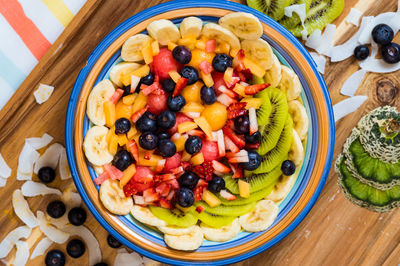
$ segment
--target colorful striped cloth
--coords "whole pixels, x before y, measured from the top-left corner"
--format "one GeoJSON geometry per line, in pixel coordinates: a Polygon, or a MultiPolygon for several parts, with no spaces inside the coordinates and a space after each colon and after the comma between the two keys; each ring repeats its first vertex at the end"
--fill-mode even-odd
{"type": "Polygon", "coordinates": [[[50,47],[86,1],[87,0],[0,0],[0,110],[28,75],[41,58],[50,47]]]}

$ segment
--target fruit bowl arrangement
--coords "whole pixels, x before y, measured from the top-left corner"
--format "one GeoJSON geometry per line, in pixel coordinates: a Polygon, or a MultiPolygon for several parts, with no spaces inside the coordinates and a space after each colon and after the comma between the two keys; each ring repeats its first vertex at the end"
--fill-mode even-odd
{"type": "Polygon", "coordinates": [[[333,126],[331,108],[325,85],[313,65],[310,57],[296,40],[272,20],[244,6],[228,2],[202,3],[202,11],[194,10],[192,1],[178,1],[157,6],[138,14],[117,27],[95,50],[82,70],[74,87],[67,114],[66,133],[68,156],[75,183],[89,209],[105,228],[127,246],[149,257],[168,263],[201,263],[206,260],[227,263],[241,260],[264,250],[289,233],[307,213],[318,196],[330,167],[333,145],[333,126]]]}

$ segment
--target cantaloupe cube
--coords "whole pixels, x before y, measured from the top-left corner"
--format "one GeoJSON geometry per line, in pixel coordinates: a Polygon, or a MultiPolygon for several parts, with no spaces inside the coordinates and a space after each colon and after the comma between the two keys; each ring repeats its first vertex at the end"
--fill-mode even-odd
{"type": "Polygon", "coordinates": [[[187,37],[178,40],[178,44],[181,45],[182,45],[186,46],[189,50],[193,50],[195,47],[196,41],[197,41],[195,37],[191,36],[185,36],[187,37]]]}
{"type": "Polygon", "coordinates": [[[204,72],[200,71],[200,76],[204,83],[207,87],[212,87],[214,85],[214,81],[211,74],[212,73],[206,74],[204,72]]]}
{"type": "Polygon", "coordinates": [[[115,105],[116,119],[123,118],[125,118],[130,119],[130,118],[133,113],[132,111],[133,107],[132,105],[127,105],[122,102],[124,101],[120,101],[115,105]]]}
{"type": "Polygon", "coordinates": [[[178,45],[172,42],[169,42],[168,45],[167,44],[169,50],[171,51],[178,45]]]}
{"type": "Polygon", "coordinates": [[[142,51],[142,53],[144,60],[146,64],[149,64],[153,62],[153,54],[152,47],[151,43],[149,43],[143,47],[141,51],[142,51]]]}
{"type": "Polygon", "coordinates": [[[143,166],[154,166],[156,167],[158,163],[158,161],[163,159],[162,157],[158,155],[152,154],[151,158],[148,160],[144,158],[144,156],[145,152],[139,152],[139,162],[136,164],[143,166]]]}
{"type": "Polygon", "coordinates": [[[181,77],[181,76],[177,71],[173,70],[174,71],[171,71],[168,73],[172,80],[176,83],[178,82],[178,81],[181,77]]]}
{"type": "Polygon", "coordinates": [[[133,139],[136,134],[138,133],[136,128],[133,124],[130,129],[126,134],[128,139],[129,140],[133,139]]]}
{"type": "Polygon", "coordinates": [[[175,144],[177,152],[180,152],[184,150],[185,148],[185,143],[187,138],[185,136],[181,136],[173,140],[174,145],[175,144]]]}
{"type": "Polygon", "coordinates": [[[195,102],[189,102],[182,108],[181,112],[194,112],[201,113],[205,108],[202,104],[195,102]]]}
{"type": "Polygon", "coordinates": [[[178,125],[178,133],[182,134],[189,131],[194,129],[198,127],[198,126],[195,122],[187,121],[188,122],[184,122],[178,125]]]}
{"type": "Polygon", "coordinates": [[[202,50],[205,50],[206,46],[206,41],[201,39],[199,40],[197,40],[195,44],[195,47],[202,50]]]}
{"type": "Polygon", "coordinates": [[[111,139],[112,136],[115,135],[115,125],[113,125],[107,133],[106,138],[107,143],[110,143],[111,139]]]}
{"type": "Polygon", "coordinates": [[[193,156],[190,154],[185,151],[184,151],[182,155],[181,160],[185,162],[190,161],[191,157],[193,156]]]}
{"type": "Polygon", "coordinates": [[[204,161],[203,153],[201,152],[198,153],[191,158],[190,161],[192,164],[194,166],[202,164],[204,161]]]}
{"type": "Polygon", "coordinates": [[[154,40],[156,41],[154,41],[151,43],[152,51],[153,56],[155,56],[159,54],[160,48],[159,50],[159,45],[158,41],[154,40]]]}
{"type": "Polygon", "coordinates": [[[144,108],[147,103],[147,96],[142,93],[142,91],[140,91],[133,104],[132,113],[132,114],[143,108],[144,108]]]}
{"type": "Polygon", "coordinates": [[[213,138],[212,129],[210,125],[207,121],[205,117],[201,116],[199,117],[194,119],[194,122],[203,130],[207,137],[211,139],[213,138]]]}
{"type": "Polygon", "coordinates": [[[250,184],[246,182],[241,179],[239,179],[238,182],[239,192],[240,196],[244,198],[248,198],[250,195],[250,184]]]}
{"type": "Polygon", "coordinates": [[[187,103],[192,102],[200,103],[202,102],[200,92],[204,84],[200,81],[197,81],[197,82],[191,85],[187,86],[182,90],[181,94],[185,99],[187,103]]]}
{"type": "Polygon", "coordinates": [[[245,107],[245,109],[255,108],[256,109],[260,108],[264,100],[263,98],[256,98],[250,97],[246,97],[242,99],[241,102],[245,102],[247,103],[245,107]]]}
{"type": "Polygon", "coordinates": [[[216,207],[220,205],[221,203],[221,202],[213,193],[208,190],[204,190],[203,193],[202,200],[203,200],[211,207],[216,207]]]}
{"type": "Polygon", "coordinates": [[[119,138],[118,136],[114,134],[114,135],[111,136],[110,140],[108,147],[109,152],[113,155],[115,155],[117,152],[118,148],[118,144],[119,138]]]}
{"type": "Polygon", "coordinates": [[[229,54],[230,50],[230,45],[226,42],[222,42],[218,44],[215,51],[217,53],[222,53],[229,54]]]}
{"type": "Polygon", "coordinates": [[[111,127],[113,126],[116,120],[116,112],[114,103],[113,103],[110,101],[105,101],[103,105],[104,109],[105,118],[106,122],[106,126],[110,128],[111,127]]]}
{"type": "Polygon", "coordinates": [[[131,105],[133,104],[135,100],[138,95],[138,93],[135,93],[128,95],[122,98],[123,103],[126,105],[131,105]]]}
{"type": "Polygon", "coordinates": [[[246,68],[250,69],[251,72],[258,77],[264,77],[266,70],[261,67],[251,60],[247,58],[245,58],[244,57],[243,62],[246,68]]]}
{"type": "Polygon", "coordinates": [[[135,175],[136,171],[136,167],[135,164],[131,164],[130,166],[123,171],[123,176],[120,180],[120,184],[119,184],[121,188],[127,184],[131,178],[135,175]]]}
{"type": "Polygon", "coordinates": [[[238,83],[236,83],[234,89],[233,87],[233,91],[240,95],[240,96],[244,96],[242,97],[249,96],[245,94],[245,86],[242,85],[238,83]]]}
{"type": "MultiPolygon", "coordinates": [[[[142,66],[134,71],[133,71],[132,75],[134,75],[138,77],[143,77],[148,75],[150,71],[150,69],[148,65],[144,65],[142,66]]],[[[130,80],[129,83],[127,84],[130,84],[130,80]]]]}
{"type": "Polygon", "coordinates": [[[126,135],[125,134],[122,134],[118,135],[118,142],[119,146],[123,146],[127,144],[129,140],[128,139],[126,135]]]}

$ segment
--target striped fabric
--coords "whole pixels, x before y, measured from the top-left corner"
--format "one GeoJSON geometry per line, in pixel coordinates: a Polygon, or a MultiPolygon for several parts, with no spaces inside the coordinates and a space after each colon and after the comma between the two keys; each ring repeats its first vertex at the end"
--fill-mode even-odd
{"type": "Polygon", "coordinates": [[[80,9],[86,0],[0,0],[0,110],[32,70],[37,63],[50,47],[80,9]]]}

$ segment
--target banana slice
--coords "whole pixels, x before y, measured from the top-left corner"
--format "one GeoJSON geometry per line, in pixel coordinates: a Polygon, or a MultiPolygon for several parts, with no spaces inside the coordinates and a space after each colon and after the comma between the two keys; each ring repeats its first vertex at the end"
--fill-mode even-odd
{"type": "Polygon", "coordinates": [[[148,33],[162,45],[168,45],[169,42],[173,42],[173,43],[177,42],[180,37],[180,33],[179,30],[176,25],[169,20],[164,19],[160,19],[152,22],[147,26],[147,29],[148,33]]]}
{"type": "Polygon", "coordinates": [[[129,213],[132,209],[134,205],[131,197],[126,197],[122,189],[119,185],[119,181],[109,179],[101,184],[100,189],[100,199],[104,206],[106,208],[112,213],[118,215],[125,215],[129,213]]]}
{"type": "Polygon", "coordinates": [[[264,79],[266,83],[269,83],[272,88],[276,88],[279,84],[282,76],[282,66],[279,60],[275,54],[272,54],[272,61],[271,68],[267,70],[266,71],[266,75],[265,73],[264,79]]]}
{"type": "Polygon", "coordinates": [[[294,124],[294,128],[298,134],[301,140],[304,140],[307,135],[308,130],[309,126],[309,120],[307,114],[307,113],[303,104],[296,100],[292,100],[294,101],[289,101],[288,106],[288,110],[290,115],[292,116],[294,124]]]}
{"type": "Polygon", "coordinates": [[[265,41],[261,39],[256,39],[258,40],[244,40],[241,42],[241,46],[245,53],[245,56],[250,58],[251,60],[255,62],[260,66],[267,70],[271,68],[273,63],[273,52],[271,46],[265,41]]]}
{"type": "Polygon", "coordinates": [[[277,203],[284,199],[289,193],[295,182],[297,177],[297,173],[294,174],[290,176],[281,175],[280,180],[278,182],[275,186],[273,190],[265,199],[270,200],[271,200],[277,203]]]}
{"type": "Polygon", "coordinates": [[[294,73],[295,72],[286,66],[282,65],[282,70],[281,74],[282,74],[281,80],[278,87],[284,92],[286,93],[287,99],[289,101],[291,101],[299,97],[301,92],[301,84],[298,76],[294,73]]]}
{"type": "Polygon", "coordinates": [[[231,31],[238,37],[242,39],[255,40],[261,37],[263,32],[262,26],[258,18],[253,15],[249,13],[239,12],[235,12],[227,14],[219,19],[219,24],[223,27],[231,31]]]}
{"type": "Polygon", "coordinates": [[[151,226],[162,227],[167,225],[166,222],[160,219],[153,215],[149,208],[140,206],[138,205],[134,205],[131,211],[131,214],[134,218],[142,223],[146,224],[151,226]]]}
{"type": "Polygon", "coordinates": [[[238,38],[229,30],[217,24],[213,23],[208,23],[206,24],[205,24],[202,30],[202,35],[203,35],[209,39],[216,39],[218,43],[219,42],[225,42],[229,44],[231,49],[240,49],[240,42],[238,38]]]}
{"type": "Polygon", "coordinates": [[[174,249],[187,251],[194,250],[195,250],[200,247],[203,242],[203,233],[200,227],[199,226],[195,226],[193,231],[189,234],[177,235],[164,234],[164,240],[166,244],[170,247],[174,249]]]}
{"type": "Polygon", "coordinates": [[[174,235],[179,235],[190,234],[194,232],[196,225],[191,226],[186,228],[178,227],[171,225],[167,225],[165,226],[159,226],[158,229],[165,234],[174,235]]]}
{"type": "Polygon", "coordinates": [[[180,33],[183,39],[184,37],[191,36],[197,38],[201,33],[203,23],[201,19],[197,17],[187,17],[183,19],[180,25],[180,33]]]}
{"type": "Polygon", "coordinates": [[[202,222],[200,226],[204,234],[204,237],[210,241],[223,242],[227,241],[233,238],[237,235],[238,235],[241,230],[241,227],[239,223],[238,219],[234,219],[231,224],[224,226],[221,228],[213,228],[203,223],[202,222]]]}
{"type": "Polygon", "coordinates": [[[121,52],[121,56],[124,61],[136,62],[144,60],[143,59],[142,48],[150,42],[153,41],[151,37],[145,34],[136,34],[136,35],[129,37],[125,42],[122,47],[121,52]]]}
{"type": "Polygon", "coordinates": [[[297,167],[298,166],[302,163],[302,162],[304,158],[304,148],[301,140],[296,130],[294,128],[293,130],[293,139],[289,153],[289,159],[293,161],[297,167]]]}
{"type": "Polygon", "coordinates": [[[256,204],[256,208],[251,212],[239,217],[239,222],[243,229],[249,232],[257,232],[266,230],[273,223],[276,218],[278,214],[278,207],[273,201],[269,200],[262,200],[256,204]]]}
{"type": "Polygon", "coordinates": [[[87,103],[87,109],[86,111],[89,119],[96,125],[101,126],[105,125],[105,117],[103,105],[105,101],[108,101],[115,91],[115,88],[110,80],[103,80],[96,85],[92,90],[89,95],[87,103]]]}
{"type": "Polygon", "coordinates": [[[109,130],[107,127],[101,126],[92,126],[87,132],[83,144],[83,148],[87,159],[94,165],[102,165],[112,162],[113,156],[108,150],[108,145],[106,140],[106,136],[109,130]]]}
{"type": "Polygon", "coordinates": [[[118,87],[122,87],[123,85],[121,78],[123,75],[127,75],[131,73],[135,70],[142,66],[141,65],[136,63],[128,62],[122,62],[115,65],[111,68],[109,76],[111,81],[117,85],[118,87]]]}

